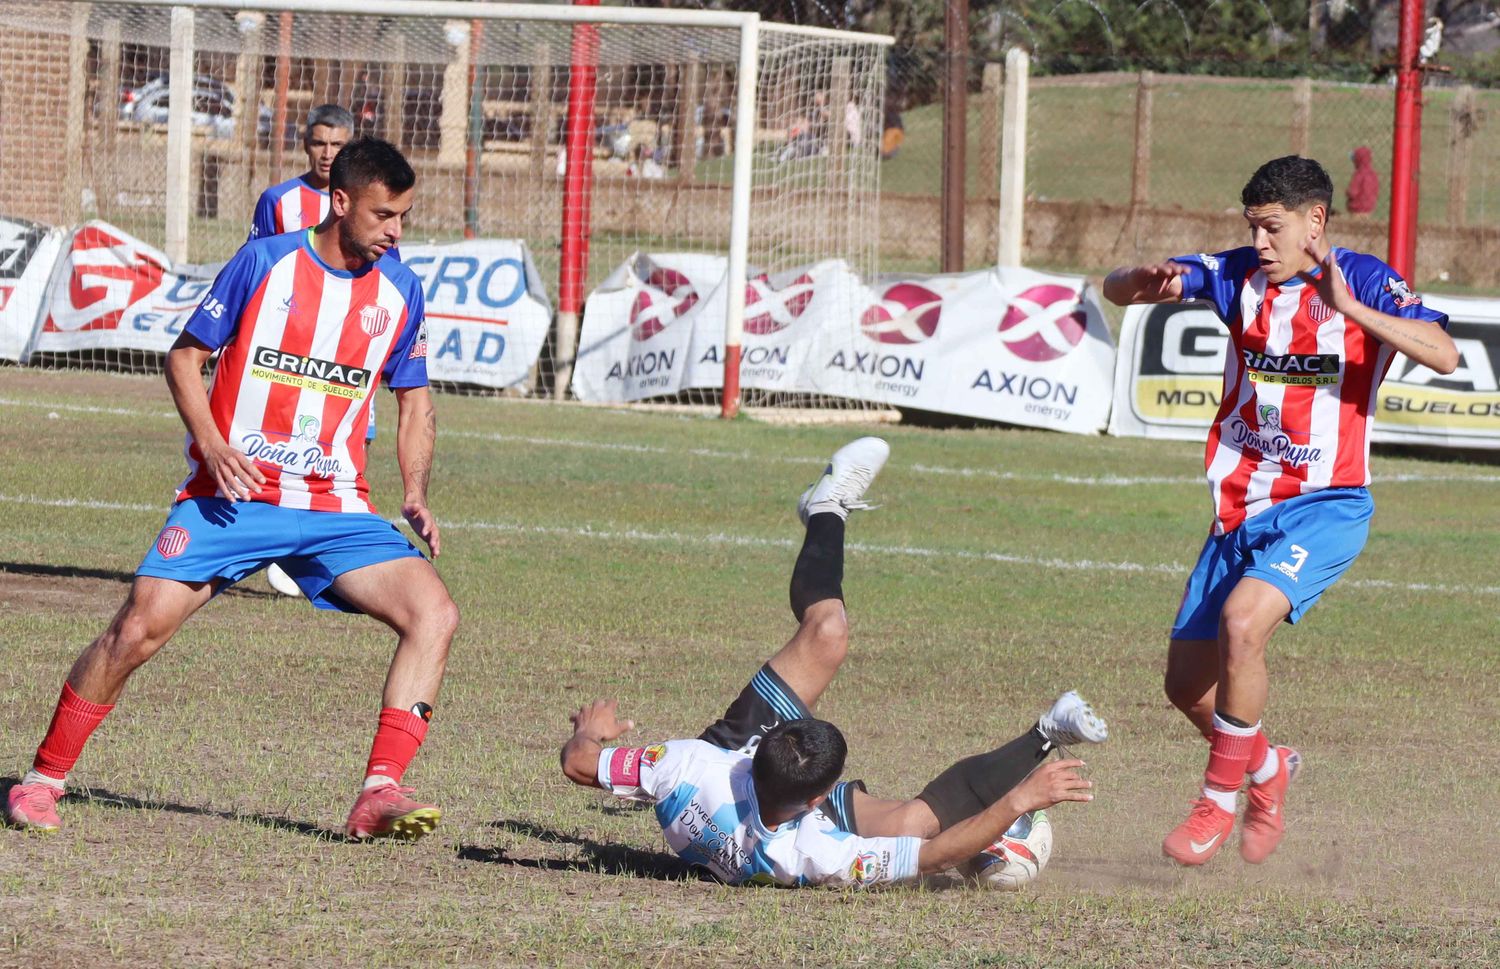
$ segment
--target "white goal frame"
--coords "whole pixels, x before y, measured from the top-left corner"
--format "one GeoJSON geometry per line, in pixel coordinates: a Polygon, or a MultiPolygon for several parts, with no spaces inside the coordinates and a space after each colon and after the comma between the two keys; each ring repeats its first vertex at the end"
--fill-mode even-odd
{"type": "MultiPolygon", "coordinates": [[[[740,408],[739,369],[749,246],[754,147],[757,122],[758,66],[762,31],[806,37],[845,40],[855,36],[862,42],[890,48],[894,37],[762,21],[758,13],[645,8],[502,3],[489,0],[400,0],[380,9],[380,16],[458,19],[733,28],[739,32],[739,44],[726,301],[724,379],[721,416],[733,418],[740,408]]],[[[178,69],[170,72],[170,104],[167,136],[168,186],[166,209],[166,251],[174,260],[186,256],[190,209],[189,162],[192,70],[178,69]]],[[[173,9],[172,64],[190,65],[193,47],[191,10],[214,9],[254,12],[294,12],[369,15],[372,11],[368,0],[131,0],[141,5],[173,9]]],[[[578,314],[568,321],[560,311],[557,322],[560,366],[556,386],[565,388],[576,349],[578,314]]]]}

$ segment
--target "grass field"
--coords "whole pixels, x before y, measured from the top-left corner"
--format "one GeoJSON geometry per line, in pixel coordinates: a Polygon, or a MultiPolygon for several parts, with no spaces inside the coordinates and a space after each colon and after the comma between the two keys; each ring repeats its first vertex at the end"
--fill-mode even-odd
{"type": "MultiPolygon", "coordinates": [[[[651,814],[570,786],[555,766],[568,712],[595,695],[618,695],[643,739],[696,734],[791,631],[785,585],[800,537],[792,502],[829,453],[857,432],[444,396],[433,503],[445,524],[441,571],[465,613],[433,731],[407,778],[446,811],[439,831],[418,845],[342,843],[340,830],[361,772],[392,641],[372,620],[313,612],[253,579],[212,603],[136,678],[83,757],[57,836],[0,831],[0,965],[547,965],[1476,966],[1500,963],[1500,836],[1491,822],[1500,771],[1495,559],[1500,495],[1494,466],[1376,455],[1378,513],[1366,554],[1299,627],[1279,633],[1272,646],[1272,736],[1301,747],[1309,766],[1292,793],[1288,842],[1266,866],[1250,868],[1231,849],[1204,870],[1178,871],[1159,859],[1160,837],[1184,815],[1205,751],[1159,692],[1165,632],[1208,515],[1196,445],[998,430],[884,429],[894,456],[873,491],[882,508],[852,518],[845,588],[852,620],[851,658],[819,710],[850,735],[851,771],[878,793],[909,795],[954,759],[1012,737],[1061,689],[1079,687],[1112,722],[1111,741],[1088,756],[1098,800],[1055,810],[1056,852],[1042,882],[1019,896],[946,885],[864,894],[731,889],[690,879],[665,851],[651,814]]],[[[24,772],[72,657],[108,620],[164,514],[180,469],[181,431],[159,379],[5,370],[0,381],[0,525],[10,537],[0,579],[0,788],[24,772]]],[[[377,497],[395,509],[390,407],[372,463],[377,497]]]]}

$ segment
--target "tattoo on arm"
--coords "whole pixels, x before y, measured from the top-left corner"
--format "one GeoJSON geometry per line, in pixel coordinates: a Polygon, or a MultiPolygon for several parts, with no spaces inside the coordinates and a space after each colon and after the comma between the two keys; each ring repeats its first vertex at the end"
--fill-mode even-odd
{"type": "Polygon", "coordinates": [[[415,428],[420,435],[410,459],[409,465],[405,468],[406,488],[408,494],[416,493],[425,501],[432,465],[436,434],[436,409],[428,405],[424,414],[414,416],[415,421],[421,421],[420,427],[415,428]]]}

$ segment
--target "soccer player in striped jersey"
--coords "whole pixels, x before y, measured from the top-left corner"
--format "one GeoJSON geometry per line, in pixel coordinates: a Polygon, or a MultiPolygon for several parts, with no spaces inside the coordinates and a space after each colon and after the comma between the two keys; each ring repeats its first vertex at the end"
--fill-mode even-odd
{"type": "Polygon", "coordinates": [[[55,806],[88,737],[114,706],[131,674],[157,652],[190,616],[226,587],[280,560],[315,607],[365,613],[387,624],[398,636],[363,784],[345,828],[350,837],[421,837],[441,816],[436,806],[416,802],[399,782],[426,735],[459,613],[432,564],[369,502],[362,431],[370,396],[383,381],[394,389],[398,408],[397,455],[405,490],[400,512],[435,558],[439,552],[439,527],[426,501],[437,425],[427,379],[422,292],[416,276],[386,254],[396,245],[413,199],[415,174],[396,148],[380,140],[362,139],[343,148],[332,168],[330,214],[317,228],[250,241],[225,265],[167,357],[167,382],[187,432],[185,450],[189,471],[165,524],[141,563],[126,600],[108,628],[75,661],[30,772],[8,793],[7,820],[17,826],[50,831],[60,825],[55,806]],[[201,370],[213,352],[221,352],[210,388],[205,392],[201,370]]]}
{"type": "Polygon", "coordinates": [[[267,189],[259,196],[247,241],[318,226],[326,216],[330,202],[329,184],[332,166],[337,154],[351,138],[354,125],[353,115],[338,104],[323,104],[312,109],[308,114],[304,132],[303,147],[308,159],[308,171],[267,189]]]}
{"type": "Polygon", "coordinates": [[[847,746],[839,729],[811,713],[847,654],[847,624],[842,591],[844,532],[848,511],[867,507],[862,496],[888,457],[888,445],[878,438],[861,438],[836,452],[823,477],[803,494],[798,511],[807,531],[791,578],[790,601],[799,626],[794,637],[759,670],[723,716],[698,737],[645,746],[613,746],[634,724],[618,720],[615,700],[598,700],[573,714],[574,733],[560,753],[564,775],[581,786],[600,787],[622,798],[652,803],[668,844],[683,858],[724,883],[851,887],[907,881],[962,865],[995,843],[1022,814],[1064,801],[1090,801],[1090,783],[1078,775],[1081,760],[1044,761],[1055,746],[1104,741],[1108,727],[1075,692],[1066,693],[1022,735],[995,750],[956,762],[911,800],[869,796],[861,781],[840,782],[847,746]]]}
{"type": "Polygon", "coordinates": [[[1370,434],[1378,387],[1397,352],[1440,373],[1451,373],[1459,360],[1444,315],[1428,309],[1396,271],[1375,257],[1332,246],[1329,236],[1333,184],[1321,164],[1292,155],[1268,162],[1255,172],[1240,194],[1251,245],[1216,254],[1185,255],[1154,265],[1116,269],[1105,279],[1104,294],[1116,304],[1200,301],[1211,305],[1229,330],[1222,401],[1208,436],[1205,463],[1215,518],[1188,583],[1170,637],[1165,692],[1211,744],[1203,786],[1187,820],[1165,838],[1163,853],[1185,866],[1203,864],[1223,847],[1235,824],[1238,792],[1248,776],[1249,786],[1240,838],[1240,855],[1251,863],[1262,863],[1283,840],[1286,791],[1302,760],[1296,750],[1271,744],[1261,724],[1268,694],[1267,645],[1280,623],[1295,623],[1352,563],[1364,545],[1373,506],[1368,490],[1370,434]]]}

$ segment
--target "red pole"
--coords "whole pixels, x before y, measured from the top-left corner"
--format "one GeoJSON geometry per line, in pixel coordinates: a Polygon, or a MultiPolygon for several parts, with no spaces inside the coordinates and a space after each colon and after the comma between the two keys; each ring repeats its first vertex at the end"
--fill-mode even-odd
{"type": "Polygon", "coordinates": [[[1421,93],[1423,74],[1419,61],[1419,49],[1424,33],[1424,0],[1401,0],[1392,168],[1392,183],[1389,228],[1388,263],[1408,280],[1414,282],[1418,209],[1419,205],[1418,187],[1420,163],[1421,93]]]}
{"type": "MultiPolygon", "coordinates": [[[[594,110],[599,42],[597,25],[582,23],[573,27],[568,105],[565,132],[566,163],[563,198],[557,353],[558,363],[554,393],[559,399],[565,395],[576,349],[578,317],[583,305],[582,290],[587,271],[593,163],[594,110]]],[[[600,0],[574,0],[574,6],[597,6],[600,0]]]]}

